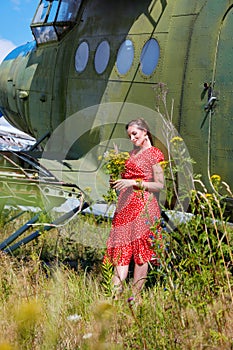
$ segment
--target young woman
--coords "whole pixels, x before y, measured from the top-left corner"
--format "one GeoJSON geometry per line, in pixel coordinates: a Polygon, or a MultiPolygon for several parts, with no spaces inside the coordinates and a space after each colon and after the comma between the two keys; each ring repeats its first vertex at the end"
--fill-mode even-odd
{"type": "Polygon", "coordinates": [[[164,177],[162,168],[159,163],[164,160],[163,154],[158,148],[154,147],[150,131],[148,126],[144,119],[140,118],[127,123],[126,129],[129,137],[134,146],[133,150],[130,154],[130,158],[126,161],[124,174],[122,172],[122,178],[112,183],[113,188],[120,191],[116,211],[114,216],[110,233],[107,243],[107,256],[115,267],[113,279],[113,283],[115,288],[120,290],[123,282],[127,277],[131,260],[133,259],[135,264],[134,269],[133,291],[136,295],[142,288],[147,276],[148,266],[148,262],[156,261],[156,246],[152,247],[152,240],[161,240],[160,229],[158,225],[157,234],[153,233],[150,228],[160,217],[160,210],[156,195],[164,186],[164,177]]]}

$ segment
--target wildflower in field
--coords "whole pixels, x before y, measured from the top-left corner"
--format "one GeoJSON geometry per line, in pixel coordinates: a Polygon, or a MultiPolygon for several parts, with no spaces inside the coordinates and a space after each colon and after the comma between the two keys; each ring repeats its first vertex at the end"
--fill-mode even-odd
{"type": "Polygon", "coordinates": [[[211,177],[211,181],[216,181],[220,182],[221,181],[221,177],[220,176],[215,174],[216,175],[212,175],[211,177]]]}
{"type": "Polygon", "coordinates": [[[221,177],[218,175],[215,174],[211,176],[211,182],[215,189],[216,190],[218,190],[221,184],[221,177]]]}
{"type": "Polygon", "coordinates": [[[136,299],[132,296],[133,297],[129,297],[127,301],[131,307],[134,303],[136,301],[134,300],[136,299]]]}
{"type": "Polygon", "coordinates": [[[170,141],[171,143],[182,142],[183,142],[183,139],[181,137],[177,136],[173,137],[170,141]]]}
{"type": "Polygon", "coordinates": [[[208,193],[203,194],[204,196],[204,200],[203,205],[204,203],[204,209],[206,204],[213,206],[211,205],[214,204],[215,201],[213,195],[214,194],[208,193]]]}
{"type": "MultiPolygon", "coordinates": [[[[128,152],[119,152],[119,151],[116,145],[113,149],[104,153],[103,158],[104,161],[103,168],[106,174],[109,174],[112,181],[119,179],[121,175],[125,169],[125,164],[126,160],[130,157],[128,152]]],[[[116,203],[117,199],[117,194],[115,190],[111,188],[109,188],[107,192],[107,194],[103,195],[104,200],[108,203],[116,203]]]]}
{"type": "Polygon", "coordinates": [[[169,163],[168,161],[163,161],[159,163],[162,167],[164,170],[166,168],[169,163]]]}
{"type": "Polygon", "coordinates": [[[110,174],[112,179],[114,180],[118,179],[125,168],[125,164],[126,160],[130,157],[128,152],[119,152],[117,148],[115,146],[115,148],[109,151],[105,152],[103,157],[104,161],[103,169],[104,169],[107,174],[110,174]]]}
{"type": "Polygon", "coordinates": [[[82,319],[82,316],[77,314],[72,314],[74,315],[69,315],[67,318],[67,320],[72,321],[78,321],[82,319]]]}
{"type": "Polygon", "coordinates": [[[190,193],[192,197],[193,196],[196,196],[197,192],[195,189],[191,189],[190,193]]]}
{"type": "Polygon", "coordinates": [[[89,339],[94,335],[92,333],[88,333],[83,335],[83,339],[89,339]]]}

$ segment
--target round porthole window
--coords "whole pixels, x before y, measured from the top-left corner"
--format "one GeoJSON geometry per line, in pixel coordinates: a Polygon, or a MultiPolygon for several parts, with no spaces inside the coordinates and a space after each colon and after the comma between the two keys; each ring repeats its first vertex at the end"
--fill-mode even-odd
{"type": "Polygon", "coordinates": [[[88,42],[82,42],[79,46],[76,51],[75,58],[75,65],[76,71],[80,73],[81,72],[85,69],[88,62],[89,54],[89,47],[87,43],[88,42]]]}
{"type": "Polygon", "coordinates": [[[146,75],[151,75],[157,66],[160,54],[160,48],[158,43],[157,40],[153,39],[149,39],[145,44],[142,50],[140,60],[140,64],[142,73],[146,75]]]}
{"type": "Polygon", "coordinates": [[[119,73],[123,75],[127,73],[131,67],[133,62],[134,56],[134,49],[133,44],[131,40],[127,39],[121,45],[117,55],[117,63],[116,61],[117,68],[119,73]]]}
{"type": "Polygon", "coordinates": [[[94,63],[96,72],[99,74],[103,73],[105,70],[108,64],[110,56],[110,48],[109,43],[105,40],[106,41],[102,41],[98,46],[95,55],[94,63]]]}

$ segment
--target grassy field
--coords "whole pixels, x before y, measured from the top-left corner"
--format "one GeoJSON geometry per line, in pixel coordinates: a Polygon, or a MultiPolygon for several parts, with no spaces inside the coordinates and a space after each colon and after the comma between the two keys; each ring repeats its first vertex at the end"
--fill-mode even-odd
{"type": "MultiPolygon", "coordinates": [[[[164,227],[164,245],[161,251],[160,267],[151,267],[145,287],[140,297],[131,302],[131,274],[125,284],[123,292],[118,299],[114,299],[111,292],[111,281],[112,271],[111,266],[102,264],[106,240],[110,223],[97,221],[95,217],[77,217],[67,225],[42,234],[38,239],[19,249],[12,255],[0,253],[0,350],[21,349],[35,350],[114,349],[149,349],[154,350],[169,349],[206,349],[210,350],[233,349],[233,318],[232,275],[232,228],[223,221],[213,222],[213,214],[221,218],[221,208],[216,213],[216,205],[207,201],[207,207],[200,206],[200,211],[188,222],[179,226],[171,233],[164,227]]],[[[1,216],[1,240],[15,230],[15,226],[22,224],[23,216],[10,222],[11,212],[3,212],[1,216]]]]}

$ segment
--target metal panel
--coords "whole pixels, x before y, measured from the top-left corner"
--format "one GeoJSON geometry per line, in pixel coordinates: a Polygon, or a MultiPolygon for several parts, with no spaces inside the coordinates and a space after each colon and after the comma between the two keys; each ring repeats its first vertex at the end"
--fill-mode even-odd
{"type": "Polygon", "coordinates": [[[221,168],[225,176],[224,180],[228,182],[232,181],[233,167],[233,149],[232,145],[233,135],[232,127],[233,115],[232,109],[233,87],[233,65],[232,67],[233,57],[232,30],[233,26],[233,9],[231,8],[227,13],[220,28],[219,39],[216,58],[216,68],[214,80],[215,80],[215,89],[218,94],[218,108],[212,117],[211,143],[210,147],[211,151],[211,173],[217,173],[221,168]]]}

